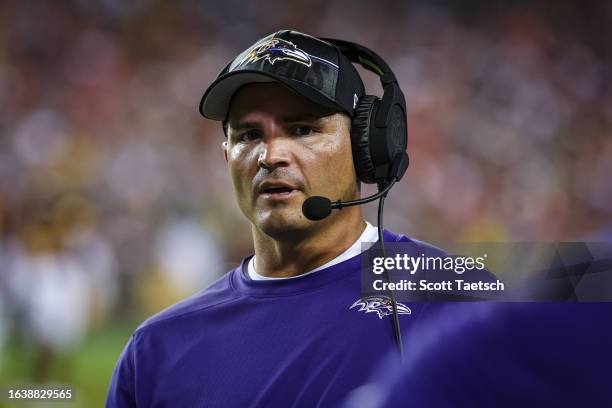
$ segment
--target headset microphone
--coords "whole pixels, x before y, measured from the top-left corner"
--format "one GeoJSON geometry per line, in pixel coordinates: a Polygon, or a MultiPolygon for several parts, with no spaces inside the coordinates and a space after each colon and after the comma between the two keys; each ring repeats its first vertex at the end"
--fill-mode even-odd
{"type": "Polygon", "coordinates": [[[329,198],[320,196],[312,196],[305,200],[302,206],[302,212],[307,219],[314,221],[318,221],[328,217],[333,209],[341,209],[345,207],[364,204],[368,203],[385,196],[392,187],[401,177],[408,166],[408,157],[405,152],[401,152],[394,157],[390,167],[390,176],[386,182],[378,182],[378,193],[364,198],[354,200],[344,201],[339,200],[332,203],[329,198]]]}
{"type": "Polygon", "coordinates": [[[325,197],[319,196],[312,196],[305,200],[302,206],[302,211],[305,217],[310,220],[314,221],[318,221],[323,219],[330,215],[332,210],[332,204],[330,199],[325,197]]]}
{"type": "Polygon", "coordinates": [[[321,220],[330,215],[333,209],[341,209],[344,207],[365,204],[380,198],[381,196],[386,195],[396,181],[394,180],[385,187],[381,189],[375,194],[365,198],[347,201],[343,201],[339,200],[332,203],[329,198],[320,196],[312,196],[305,200],[302,206],[302,211],[305,217],[313,221],[321,220]]]}

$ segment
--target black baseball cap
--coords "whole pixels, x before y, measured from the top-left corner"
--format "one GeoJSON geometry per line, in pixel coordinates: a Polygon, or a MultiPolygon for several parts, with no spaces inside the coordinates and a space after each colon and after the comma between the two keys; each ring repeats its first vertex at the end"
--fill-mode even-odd
{"type": "Polygon", "coordinates": [[[333,44],[300,32],[289,30],[281,30],[259,40],[228,64],[219,74],[216,79],[205,92],[201,100],[199,110],[204,117],[215,120],[226,120],[233,95],[245,84],[264,82],[279,82],[317,104],[344,112],[352,117],[358,100],[365,92],[363,83],[356,69],[346,56],[333,44]]]}

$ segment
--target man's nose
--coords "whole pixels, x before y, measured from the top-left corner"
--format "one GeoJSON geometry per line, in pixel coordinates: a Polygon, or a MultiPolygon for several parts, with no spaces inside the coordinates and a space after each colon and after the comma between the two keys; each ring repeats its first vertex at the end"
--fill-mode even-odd
{"type": "Polygon", "coordinates": [[[272,170],[278,167],[287,167],[290,163],[290,155],[289,142],[285,137],[273,136],[271,137],[264,137],[263,143],[261,145],[261,151],[258,160],[258,166],[265,169],[272,170]]]}

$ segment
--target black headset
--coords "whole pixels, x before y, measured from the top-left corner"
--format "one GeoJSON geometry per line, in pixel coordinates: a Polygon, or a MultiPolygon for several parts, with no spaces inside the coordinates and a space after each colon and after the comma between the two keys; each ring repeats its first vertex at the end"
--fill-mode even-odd
{"type": "Polygon", "coordinates": [[[399,181],[406,171],[409,161],[407,150],[407,136],[406,106],[405,99],[395,75],[385,61],[373,51],[361,45],[347,41],[328,38],[319,38],[334,45],[352,62],[358,64],[379,76],[383,90],[382,98],[372,95],[364,95],[359,99],[355,108],[351,126],[351,139],[354,163],[358,179],[362,182],[368,184],[376,183],[383,186],[395,181],[399,181]]]}
{"type": "MultiPolygon", "coordinates": [[[[330,213],[332,208],[341,210],[343,206],[363,204],[379,198],[378,215],[378,240],[383,258],[386,257],[383,233],[383,210],[385,197],[394,184],[402,178],[408,168],[406,110],[405,99],[393,72],[383,59],[374,52],[364,46],[343,40],[319,38],[336,46],[351,62],[356,63],[379,76],[383,90],[382,98],[372,95],[364,95],[357,101],[351,125],[351,139],[354,164],[359,181],[368,184],[377,183],[379,192],[369,197],[350,201],[330,203],[329,199],[322,197],[308,199],[304,202],[303,211],[306,216],[307,200],[313,200],[312,209],[322,210],[321,215],[330,213]]],[[[396,298],[393,291],[389,291],[392,308],[394,334],[400,357],[403,361],[403,344],[396,298]]],[[[386,281],[391,282],[389,271],[385,269],[386,281]]]]}

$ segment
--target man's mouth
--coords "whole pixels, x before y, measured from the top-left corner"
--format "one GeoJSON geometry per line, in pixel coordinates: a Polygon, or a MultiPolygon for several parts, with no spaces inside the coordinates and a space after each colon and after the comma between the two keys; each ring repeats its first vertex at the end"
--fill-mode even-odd
{"type": "Polygon", "coordinates": [[[280,200],[288,198],[298,193],[298,190],[291,185],[285,183],[265,182],[259,187],[260,196],[266,199],[276,200],[280,200]]]}
{"type": "Polygon", "coordinates": [[[273,188],[268,188],[263,190],[263,193],[266,194],[282,194],[289,193],[294,190],[290,188],[286,187],[271,187],[273,188]]]}

